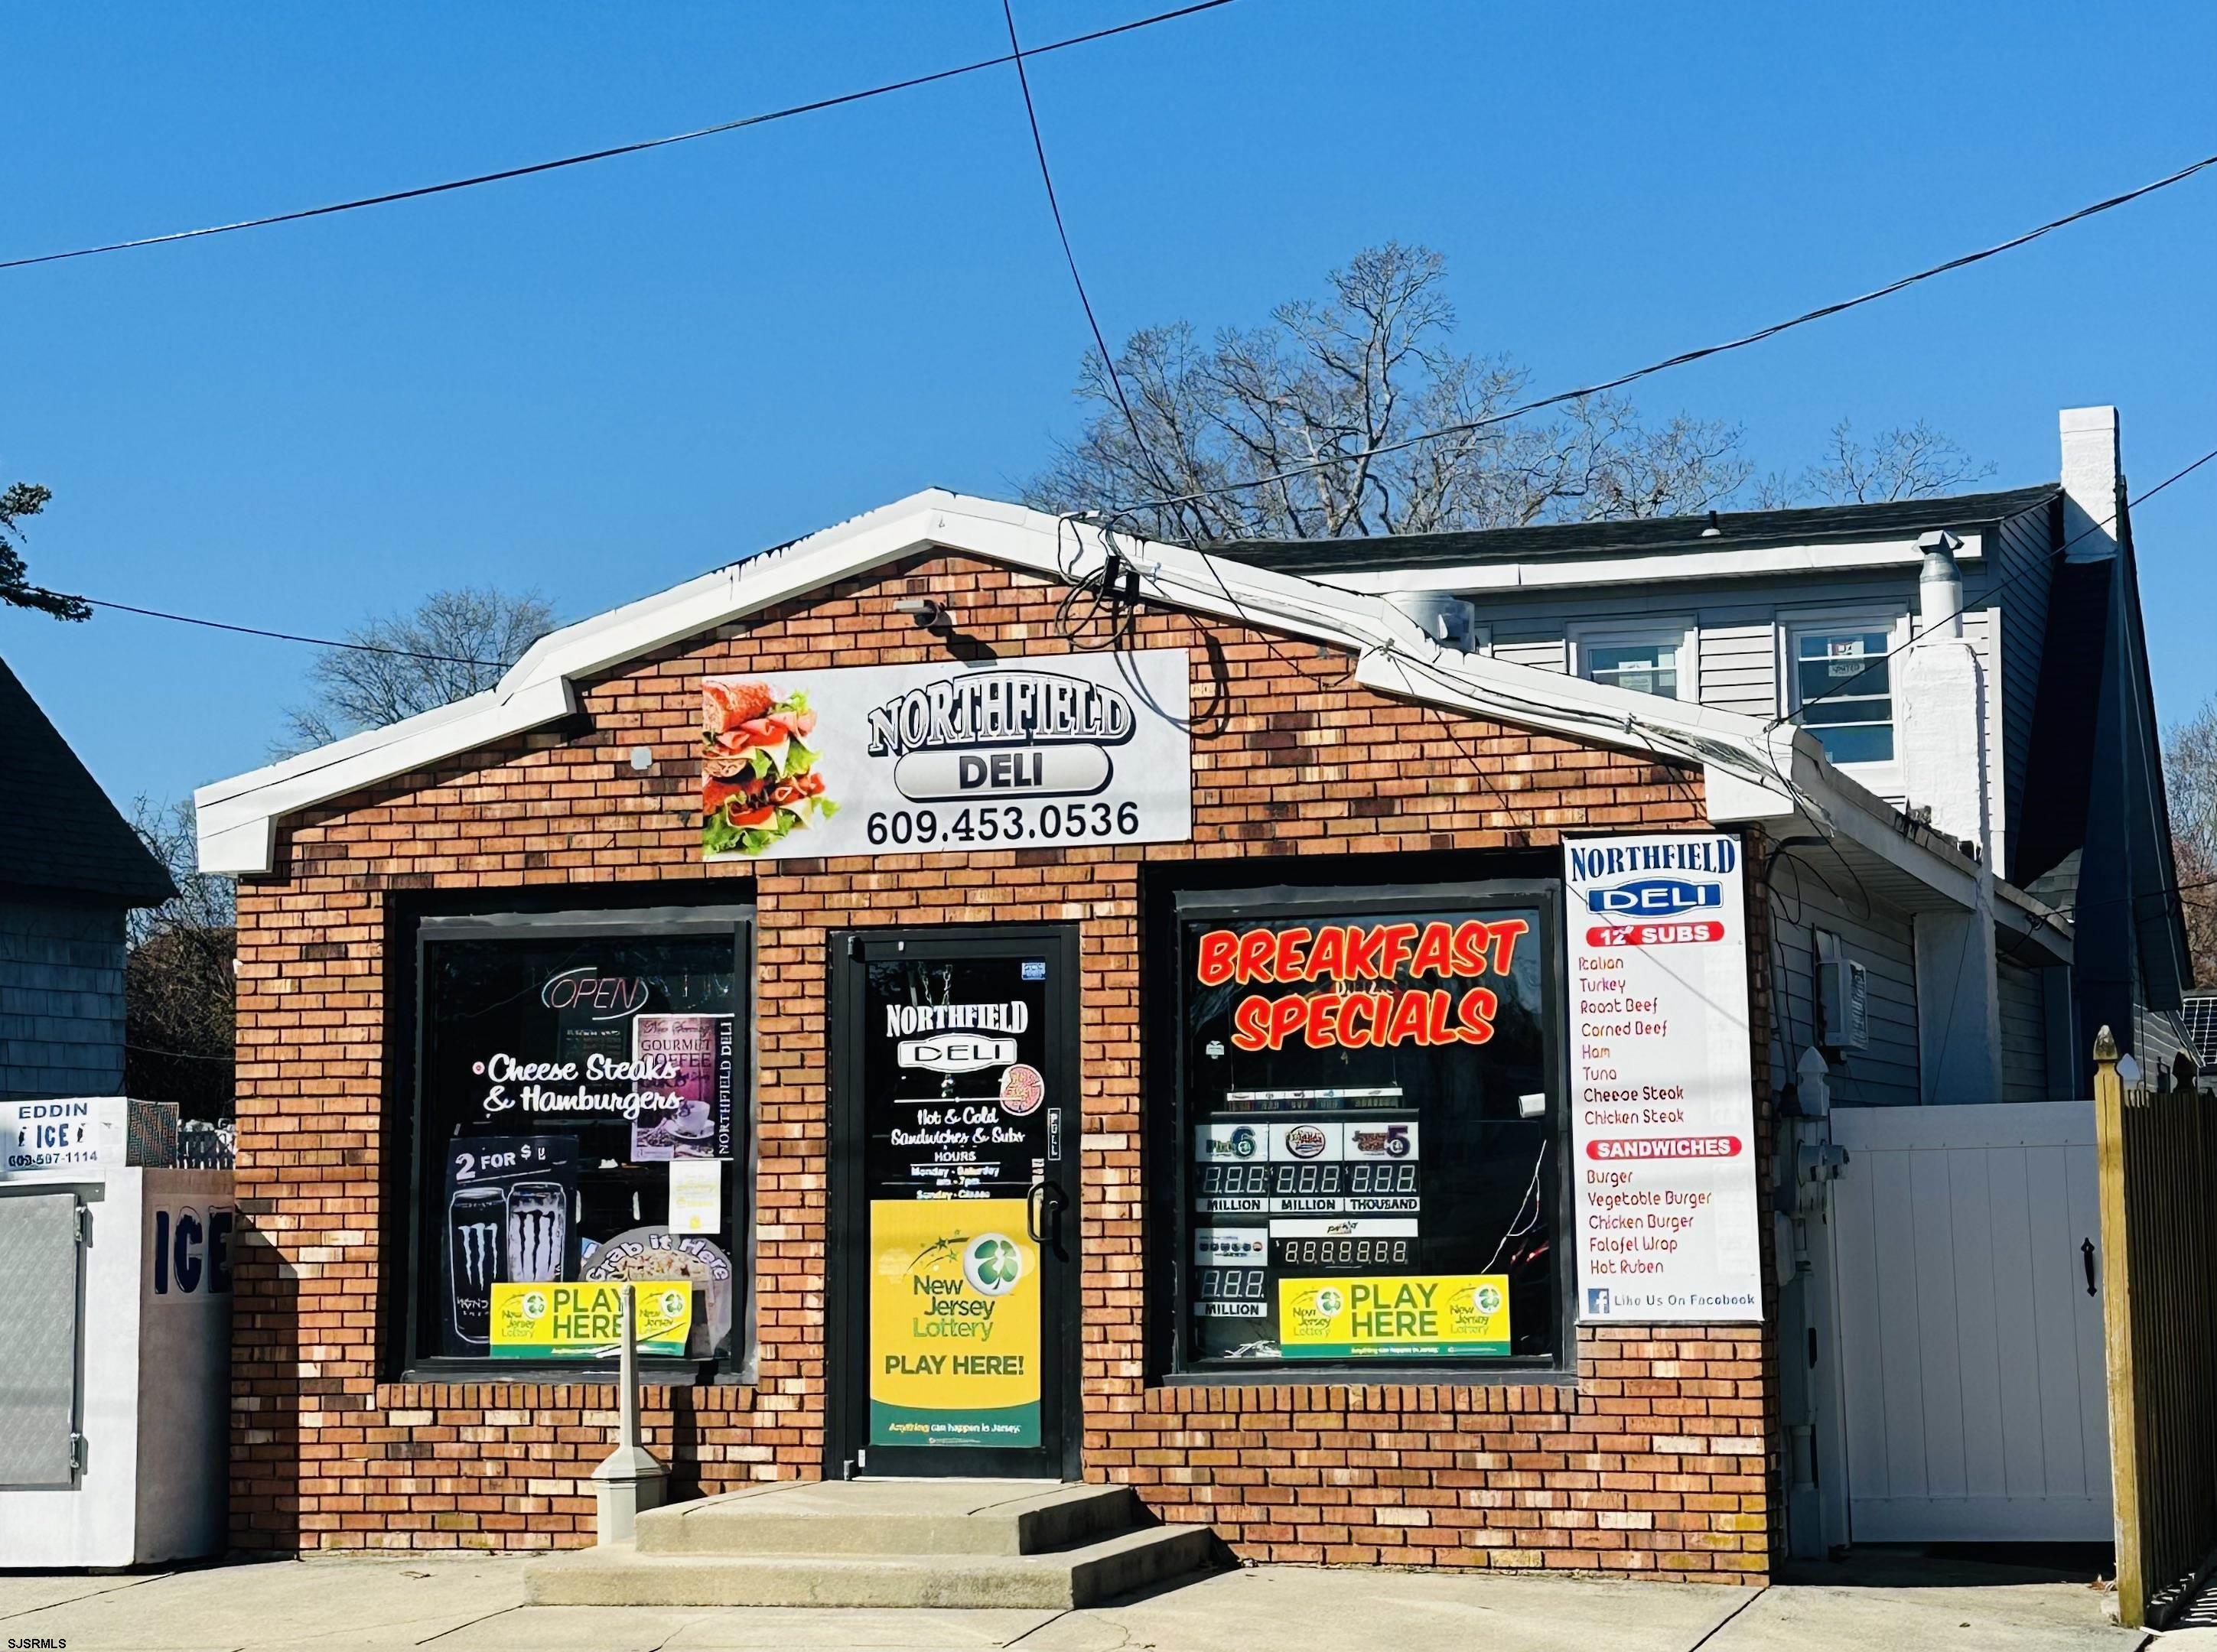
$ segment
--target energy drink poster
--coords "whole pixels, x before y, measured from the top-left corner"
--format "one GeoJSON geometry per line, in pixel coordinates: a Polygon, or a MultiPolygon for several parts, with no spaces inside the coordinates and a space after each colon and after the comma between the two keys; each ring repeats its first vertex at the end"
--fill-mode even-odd
{"type": "Polygon", "coordinates": [[[1025,1201],[1020,1198],[976,1200],[881,1199],[871,1203],[870,1345],[870,1443],[874,1446],[1035,1447],[1041,1443],[1041,1294],[1039,1248],[1027,1237],[1025,1201]]]}
{"type": "Polygon", "coordinates": [[[503,1283],[549,1283],[574,1278],[577,1166],[573,1137],[548,1136],[460,1137],[449,1143],[445,1156],[442,1353],[458,1357],[490,1352],[493,1286],[503,1283]]]}

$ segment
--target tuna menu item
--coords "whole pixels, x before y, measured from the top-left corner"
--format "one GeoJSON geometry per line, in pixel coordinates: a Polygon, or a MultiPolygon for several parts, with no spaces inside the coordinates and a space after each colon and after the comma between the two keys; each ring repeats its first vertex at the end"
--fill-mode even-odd
{"type": "Polygon", "coordinates": [[[814,769],[818,753],[808,742],[817,722],[803,692],[776,698],[766,682],[711,677],[702,682],[703,853],[711,855],[758,856],[795,829],[832,817],[838,805],[825,794],[825,781],[814,769]]]}

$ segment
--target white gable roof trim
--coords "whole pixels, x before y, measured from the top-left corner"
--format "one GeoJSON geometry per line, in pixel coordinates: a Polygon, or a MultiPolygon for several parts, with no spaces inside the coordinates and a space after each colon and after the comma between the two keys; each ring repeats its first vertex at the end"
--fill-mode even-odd
{"type": "MultiPolygon", "coordinates": [[[[576,685],[645,655],[918,552],[945,549],[1064,581],[1098,570],[1108,549],[1096,528],[1015,506],[932,490],[549,634],[533,645],[492,690],[201,789],[196,793],[201,870],[249,877],[274,870],[277,823],[287,816],[570,716],[580,707],[576,685]]],[[[1442,647],[1384,600],[1167,545],[1119,539],[1116,549],[1139,573],[1146,597],[1160,604],[1344,648],[1356,655],[1356,680],[1375,690],[1527,728],[1704,767],[1716,824],[1799,820],[1870,847],[1952,903],[1962,892],[1970,863],[1902,834],[1894,811],[1831,770],[1812,737],[1794,729],[1442,647]]]]}

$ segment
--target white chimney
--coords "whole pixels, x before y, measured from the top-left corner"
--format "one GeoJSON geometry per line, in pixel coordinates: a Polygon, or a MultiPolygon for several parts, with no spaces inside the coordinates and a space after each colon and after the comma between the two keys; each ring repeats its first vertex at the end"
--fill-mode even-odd
{"type": "Polygon", "coordinates": [[[1925,561],[1918,582],[1918,636],[1899,660],[1894,706],[1904,787],[1912,807],[1930,807],[1932,828],[1953,841],[1974,843],[1982,855],[1991,858],[1985,783],[1987,766],[1983,671],[1977,652],[1962,637],[1963,584],[1953,552],[1961,541],[1951,533],[1936,531],[1919,539],[1925,561]]]}
{"type": "Polygon", "coordinates": [[[1979,860],[1974,897],[1970,909],[1919,911],[1912,920],[1917,977],[1922,1100],[1927,1104],[1990,1101],[2000,1098],[2000,1028],[1992,897],[1994,851],[1987,795],[1991,757],[1986,738],[1986,683],[1978,651],[1962,633],[1963,586],[1955,554],[1961,541],[1939,530],[1919,539],[1924,558],[1919,578],[1917,637],[1900,660],[1893,700],[1903,782],[1911,807],[1930,807],[1931,828],[1946,838],[1974,849],[1979,860]]]}
{"type": "Polygon", "coordinates": [[[2117,552],[2116,527],[2123,505],[2119,419],[2114,405],[2061,410],[2059,416],[2061,450],[2061,483],[2065,495],[2063,538],[2068,562],[2104,561],[2117,552]]]}
{"type": "Polygon", "coordinates": [[[1924,558],[1919,579],[1919,629],[1921,633],[1961,637],[1962,583],[1955,554],[1962,543],[1957,536],[1942,529],[1922,535],[1917,545],[1924,558]]]}

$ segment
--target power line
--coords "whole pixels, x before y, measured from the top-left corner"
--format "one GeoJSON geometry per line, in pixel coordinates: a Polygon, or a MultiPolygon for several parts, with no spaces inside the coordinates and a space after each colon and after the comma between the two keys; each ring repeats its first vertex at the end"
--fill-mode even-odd
{"type": "Polygon", "coordinates": [[[2126,192],[2086,206],[1996,244],[1945,261],[1854,297],[1831,303],[1730,340],[1682,352],[1610,379],[1528,402],[1504,410],[1363,448],[1338,453],[1262,476],[1112,508],[1115,515],[1163,509],[1282,483],[1304,475],[1405,450],[1429,441],[1474,432],[1555,406],[1615,390],[1672,368],[1754,345],[1792,330],[1880,300],[1914,285],[1997,256],[2082,220],[2114,209],[2186,180],[2217,164],[2217,153],[2195,161],[2172,173],[2126,192]]]}
{"type": "Polygon", "coordinates": [[[997,57],[684,132],[442,182],[250,219],[93,246],[0,261],[1,271],[269,226],[414,200],[540,174],[698,140],[917,88],[986,70],[1022,59],[1096,41],[1231,4],[1232,0],[1195,0],[1195,3],[1058,40],[1010,56],[997,57]]]}
{"type": "Polygon", "coordinates": [[[1024,63],[1025,53],[1020,46],[1010,0],[1002,0],[1013,62],[1016,67],[1039,170],[1065,261],[1099,354],[1108,373],[1115,397],[1136,442],[1159,478],[1162,473],[1153,459],[1127,397],[1118,369],[1107,344],[1078,268],[1053,180],[1024,63]]]}
{"type": "MultiPolygon", "coordinates": [[[[1930,628],[1875,656],[1852,675],[1800,702],[1794,712],[1775,716],[1766,727],[1775,729],[1803,715],[1809,708],[1853,687],[1862,679],[1910,649],[1949,634],[1930,628]]],[[[2035,561],[1985,589],[1981,601],[1985,603],[2031,573],[2050,567],[2078,543],[2115,525],[2122,513],[2119,511],[2079,532],[2042,559],[2035,561]]],[[[2217,458],[2216,447],[2129,501],[2125,509],[2139,506],[2217,458]]]]}
{"type": "Polygon", "coordinates": [[[159,610],[72,594],[54,593],[90,606],[236,633],[324,647],[451,664],[505,670],[511,663],[474,659],[355,641],[326,638],[266,629],[159,610]]]}

